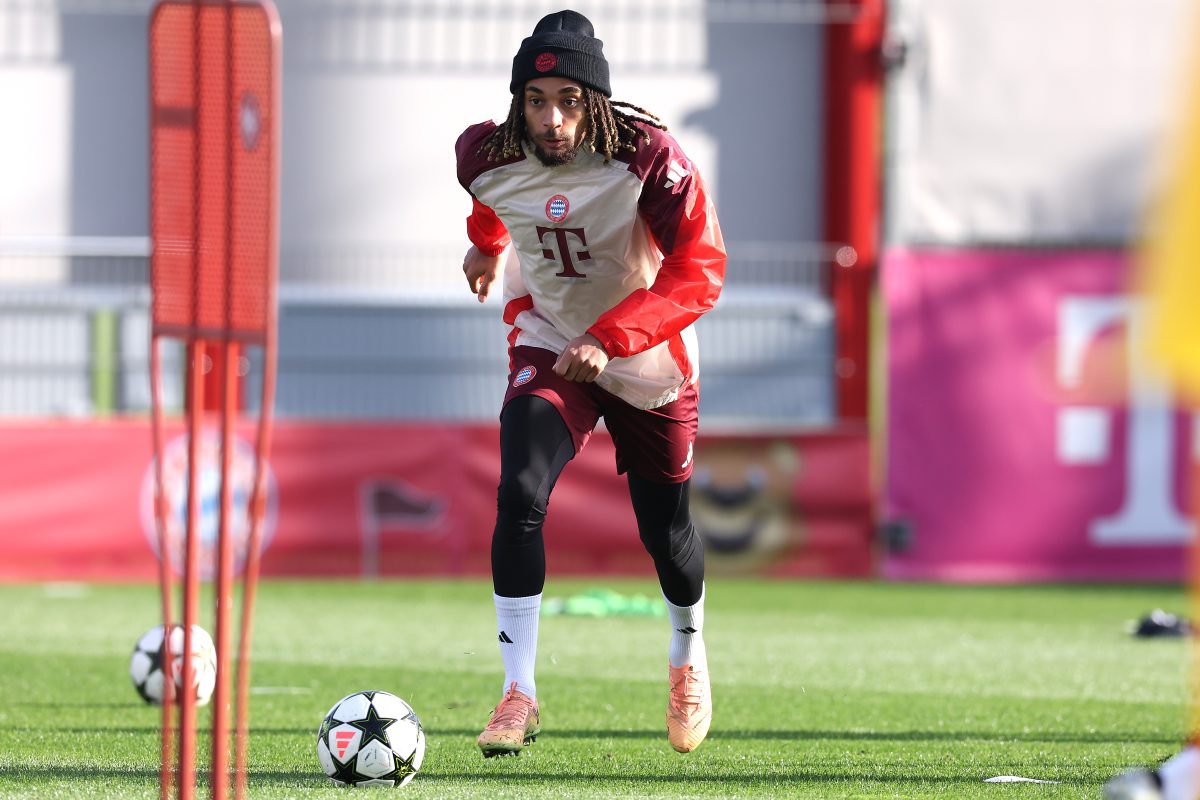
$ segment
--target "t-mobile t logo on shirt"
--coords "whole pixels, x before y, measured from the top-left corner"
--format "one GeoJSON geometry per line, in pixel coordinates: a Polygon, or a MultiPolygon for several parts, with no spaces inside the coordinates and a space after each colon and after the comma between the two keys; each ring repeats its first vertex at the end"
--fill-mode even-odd
{"type": "Polygon", "coordinates": [[[537,225],[536,231],[543,248],[542,253],[544,257],[552,261],[559,261],[564,269],[556,274],[557,277],[578,278],[584,278],[588,276],[575,270],[572,258],[572,252],[568,237],[574,237],[583,247],[574,251],[574,257],[579,261],[586,261],[591,259],[590,252],[586,249],[587,239],[583,228],[549,228],[537,225]],[[553,240],[547,244],[547,234],[554,234],[553,240]],[[553,248],[557,244],[557,255],[553,248]]]}

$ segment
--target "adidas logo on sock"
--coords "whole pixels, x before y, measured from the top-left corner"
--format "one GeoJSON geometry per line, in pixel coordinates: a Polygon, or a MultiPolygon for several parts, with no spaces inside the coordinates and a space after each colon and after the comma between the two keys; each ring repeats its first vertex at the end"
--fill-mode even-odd
{"type": "Polygon", "coordinates": [[[504,643],[513,643],[513,641],[504,631],[500,631],[498,638],[499,642],[504,643]]]}
{"type": "Polygon", "coordinates": [[[678,632],[688,634],[693,634],[697,632],[697,630],[689,626],[684,628],[676,629],[678,632]]]}

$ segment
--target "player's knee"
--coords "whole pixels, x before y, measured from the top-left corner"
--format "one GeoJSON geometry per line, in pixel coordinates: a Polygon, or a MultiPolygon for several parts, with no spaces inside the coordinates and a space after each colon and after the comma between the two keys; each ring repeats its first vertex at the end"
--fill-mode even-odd
{"type": "Polygon", "coordinates": [[[641,540],[645,548],[658,564],[686,562],[700,542],[693,526],[688,503],[688,484],[660,484],[631,473],[629,477],[630,491],[641,540]]]}
{"type": "Polygon", "coordinates": [[[516,475],[502,475],[497,494],[497,531],[505,531],[518,536],[539,530],[546,514],[546,500],[539,494],[537,482],[518,472],[516,475]]]}
{"type": "Polygon", "coordinates": [[[691,560],[702,545],[700,538],[690,520],[676,521],[655,530],[640,529],[640,538],[646,550],[656,562],[665,563],[684,564],[691,560]]]}
{"type": "Polygon", "coordinates": [[[662,532],[653,530],[648,530],[643,526],[639,526],[639,537],[645,549],[655,561],[659,561],[669,558],[669,537],[662,532]]]}

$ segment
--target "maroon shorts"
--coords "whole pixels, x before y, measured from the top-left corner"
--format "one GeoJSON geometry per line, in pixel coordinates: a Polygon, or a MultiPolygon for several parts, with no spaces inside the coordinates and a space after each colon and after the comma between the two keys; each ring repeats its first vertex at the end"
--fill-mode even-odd
{"type": "Polygon", "coordinates": [[[568,381],[554,372],[553,367],[559,356],[553,352],[539,347],[519,346],[511,350],[511,370],[504,403],[521,395],[535,395],[550,401],[556,408],[570,431],[578,454],[582,449],[602,416],[615,445],[617,473],[630,471],[648,480],[663,483],[679,483],[690,478],[693,463],[692,452],[698,425],[698,392],[695,384],[689,385],[675,401],[650,410],[637,408],[594,384],[568,381]]]}

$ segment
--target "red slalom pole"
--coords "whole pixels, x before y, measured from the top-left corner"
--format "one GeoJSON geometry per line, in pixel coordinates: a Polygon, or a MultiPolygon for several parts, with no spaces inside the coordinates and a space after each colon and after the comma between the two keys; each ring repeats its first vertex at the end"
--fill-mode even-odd
{"type": "Polygon", "coordinates": [[[196,680],[195,669],[191,656],[193,649],[193,629],[198,616],[200,568],[199,561],[199,500],[198,496],[203,412],[200,405],[202,401],[205,346],[203,340],[188,341],[187,419],[188,437],[188,456],[186,508],[187,517],[184,564],[183,617],[183,637],[180,702],[180,741],[178,787],[180,800],[190,800],[194,797],[196,762],[196,696],[193,689],[196,680]]]}
{"type": "MultiPolygon", "coordinates": [[[[215,585],[215,642],[217,666],[212,719],[211,797],[224,800],[230,795],[231,732],[236,742],[237,795],[245,795],[249,642],[267,485],[266,457],[274,390],[277,262],[281,44],[281,25],[272,0],[159,0],[150,21],[151,233],[152,344],[161,336],[175,337],[186,343],[187,359],[184,410],[187,445],[186,546],[182,560],[184,651],[180,674],[187,691],[177,692],[179,734],[173,738],[172,709],[164,707],[160,798],[191,800],[197,795],[196,668],[190,659],[198,610],[201,563],[200,497],[207,411],[220,415],[219,499],[215,585]],[[242,351],[255,345],[264,347],[263,399],[248,520],[250,531],[237,672],[237,718],[231,726],[236,582],[240,522],[233,505],[242,351]]],[[[168,525],[169,501],[159,457],[158,478],[164,624],[172,624],[171,539],[179,526],[168,525]]],[[[153,388],[156,452],[164,448],[158,385],[153,388]]],[[[152,355],[152,373],[160,369],[157,352],[152,355]]]]}
{"type": "MultiPolygon", "coordinates": [[[[195,787],[196,727],[195,667],[192,661],[193,627],[197,622],[199,585],[198,563],[199,537],[197,528],[199,505],[197,495],[200,462],[199,458],[203,401],[205,345],[194,329],[187,337],[187,372],[185,414],[188,439],[183,605],[183,649],[180,691],[180,748],[178,756],[178,800],[193,800],[195,787]]],[[[202,127],[201,81],[202,47],[200,2],[193,0],[191,15],[191,57],[192,64],[190,133],[193,144],[190,161],[192,202],[190,208],[190,321],[193,328],[198,326],[202,304],[201,255],[202,232],[200,143],[202,127]]]]}
{"type": "Polygon", "coordinates": [[[170,634],[174,618],[172,597],[174,592],[168,528],[169,507],[163,473],[164,438],[162,427],[161,398],[161,362],[158,336],[152,336],[150,355],[151,408],[155,477],[154,509],[160,562],[159,573],[163,627],[163,642],[160,650],[161,666],[163,677],[162,696],[160,788],[160,800],[169,800],[173,786],[174,739],[173,734],[174,725],[173,710],[176,700],[174,681],[173,656],[170,643],[170,634]]]}
{"type": "Polygon", "coordinates": [[[235,800],[246,800],[248,783],[249,695],[253,617],[261,559],[261,543],[266,514],[267,488],[267,459],[269,455],[275,392],[277,349],[278,219],[278,157],[282,115],[281,111],[282,35],[278,12],[270,2],[264,2],[261,7],[265,35],[270,41],[270,63],[266,76],[266,92],[269,102],[262,123],[265,141],[269,144],[270,162],[268,169],[271,183],[265,195],[269,224],[265,232],[264,274],[260,287],[263,294],[262,344],[263,348],[262,391],[255,447],[255,463],[252,487],[247,509],[249,530],[243,574],[242,614],[237,659],[237,682],[234,741],[235,749],[235,800]]]}
{"type": "Polygon", "coordinates": [[[237,414],[237,377],[238,345],[227,341],[223,346],[224,369],[222,382],[224,391],[221,426],[221,463],[218,547],[218,565],[216,587],[216,629],[217,671],[213,702],[212,745],[212,800],[224,800],[228,797],[231,665],[233,585],[233,544],[230,476],[233,458],[234,424],[237,414]]]}
{"type": "MultiPolygon", "coordinates": [[[[231,531],[231,501],[230,478],[234,440],[234,425],[238,411],[238,346],[229,338],[233,323],[233,238],[235,204],[233,147],[223,147],[224,187],[224,227],[227,239],[224,251],[224,297],[222,323],[225,338],[220,348],[221,421],[218,560],[215,592],[217,669],[211,735],[211,800],[227,800],[229,784],[230,661],[233,566],[233,537],[231,531]]],[[[224,106],[229,114],[234,107],[234,54],[233,7],[230,1],[223,4],[224,54],[224,106]]]]}
{"type": "Polygon", "coordinates": [[[236,702],[235,745],[236,800],[245,800],[247,793],[247,767],[250,657],[253,628],[253,612],[261,560],[260,553],[267,493],[266,480],[267,455],[270,447],[270,435],[275,386],[275,368],[276,350],[274,334],[274,323],[272,319],[264,353],[262,403],[255,449],[256,453],[253,486],[248,505],[250,532],[243,575],[244,587],[242,602],[241,634],[239,643],[236,702]]]}

